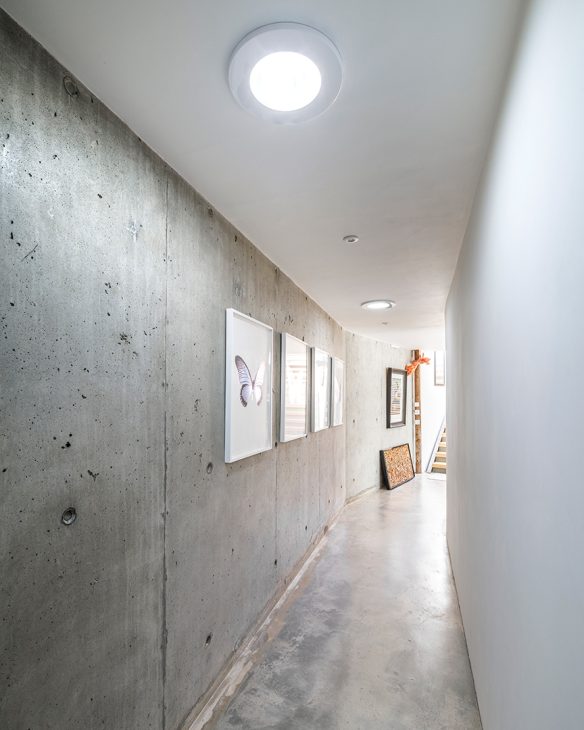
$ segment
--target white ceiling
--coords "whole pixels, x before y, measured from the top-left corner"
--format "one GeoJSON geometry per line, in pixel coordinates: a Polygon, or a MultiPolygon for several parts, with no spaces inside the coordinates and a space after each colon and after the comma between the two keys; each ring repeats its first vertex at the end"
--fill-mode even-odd
{"type": "Polygon", "coordinates": [[[0,0],[5,9],[319,304],[347,329],[404,346],[439,347],[442,340],[443,310],[510,59],[522,0],[235,0],[0,0]],[[344,82],[336,103],[321,117],[297,126],[273,126],[242,111],[231,96],[225,79],[230,52],[242,37],[258,26],[277,21],[297,21],[316,27],[331,38],[344,58],[344,82]],[[364,312],[359,303],[372,298],[393,298],[398,306],[390,313],[364,312]],[[353,247],[340,241],[347,233],[357,233],[362,241],[353,247]]]}

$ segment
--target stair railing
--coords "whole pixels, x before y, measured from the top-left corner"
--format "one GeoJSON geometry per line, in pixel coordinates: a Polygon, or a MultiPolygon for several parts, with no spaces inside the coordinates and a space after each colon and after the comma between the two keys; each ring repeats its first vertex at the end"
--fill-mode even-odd
{"type": "Polygon", "coordinates": [[[430,473],[432,470],[434,462],[440,443],[444,430],[446,418],[444,417],[441,423],[429,461],[426,468],[426,473],[430,473]]]}

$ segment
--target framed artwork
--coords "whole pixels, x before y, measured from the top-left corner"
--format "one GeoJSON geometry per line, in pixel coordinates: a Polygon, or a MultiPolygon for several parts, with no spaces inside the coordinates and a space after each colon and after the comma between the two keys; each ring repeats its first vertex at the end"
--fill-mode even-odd
{"type": "Polygon", "coordinates": [[[445,355],[444,351],[434,351],[434,386],[445,386],[445,355]]]}
{"type": "Polygon", "coordinates": [[[225,462],[229,463],[254,455],[272,448],[272,378],[273,356],[273,332],[272,328],[233,309],[226,309],[226,370],[225,419],[225,462]]]}
{"type": "Polygon", "coordinates": [[[381,461],[381,467],[384,483],[388,489],[393,489],[411,480],[415,477],[409,444],[408,443],[380,451],[381,461]]]}
{"type": "Polygon", "coordinates": [[[344,395],[345,387],[344,383],[345,375],[345,365],[343,361],[335,357],[332,361],[332,426],[338,426],[343,424],[344,414],[344,395]]]}
{"type": "Polygon", "coordinates": [[[280,430],[279,437],[281,442],[285,442],[305,436],[307,432],[309,348],[304,342],[286,333],[281,333],[281,391],[280,430]]]}
{"type": "Polygon", "coordinates": [[[401,427],[406,425],[407,375],[405,370],[391,368],[387,368],[386,412],[386,428],[401,427]]]}
{"type": "Polygon", "coordinates": [[[315,432],[329,427],[331,422],[330,416],[331,396],[331,358],[328,353],[318,348],[313,347],[311,351],[311,378],[312,382],[311,413],[311,430],[315,432]]]}

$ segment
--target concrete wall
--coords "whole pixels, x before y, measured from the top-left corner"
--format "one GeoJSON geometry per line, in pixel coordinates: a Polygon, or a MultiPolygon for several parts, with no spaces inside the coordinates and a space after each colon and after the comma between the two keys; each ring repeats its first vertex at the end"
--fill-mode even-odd
{"type": "Polygon", "coordinates": [[[525,26],[482,185],[478,194],[447,306],[448,448],[448,539],[484,729],[577,730],[583,726],[582,679],[584,588],[584,492],[580,459],[583,433],[584,277],[584,143],[584,3],[567,0],[537,0],[528,6],[525,26]]]}
{"type": "Polygon", "coordinates": [[[0,237],[3,249],[1,274],[1,506],[0,553],[4,560],[1,585],[0,727],[12,728],[177,728],[320,530],[345,501],[345,426],[323,431],[229,466],[223,463],[224,309],[232,306],[345,359],[343,330],[224,220],[84,88],[70,96],[63,84],[65,71],[0,11],[0,237]],[[69,528],[61,524],[61,513],[74,505],[78,520],[69,528]]]}
{"type": "Polygon", "coordinates": [[[393,348],[388,344],[347,332],[345,336],[346,348],[346,414],[346,467],[347,497],[352,497],[371,487],[379,487],[381,483],[379,450],[409,442],[413,461],[414,459],[412,413],[413,380],[409,376],[407,383],[407,422],[405,427],[386,429],[386,367],[404,368],[411,358],[411,351],[393,348]]]}

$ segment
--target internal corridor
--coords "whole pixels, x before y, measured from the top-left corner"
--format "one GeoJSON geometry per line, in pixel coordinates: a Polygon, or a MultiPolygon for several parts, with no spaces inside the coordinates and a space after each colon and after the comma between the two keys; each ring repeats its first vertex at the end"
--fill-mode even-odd
{"type": "Polygon", "coordinates": [[[479,730],[481,725],[445,539],[445,482],[426,476],[419,476],[394,491],[373,491],[347,506],[326,539],[318,557],[272,624],[279,627],[215,727],[221,730],[244,728],[251,730],[335,729],[368,730],[479,730]]]}
{"type": "Polygon", "coordinates": [[[329,0],[284,2],[0,0],[0,687],[0,730],[584,730],[584,493],[579,456],[584,438],[584,215],[584,0],[471,0],[450,3],[329,0]]]}

